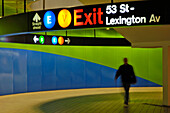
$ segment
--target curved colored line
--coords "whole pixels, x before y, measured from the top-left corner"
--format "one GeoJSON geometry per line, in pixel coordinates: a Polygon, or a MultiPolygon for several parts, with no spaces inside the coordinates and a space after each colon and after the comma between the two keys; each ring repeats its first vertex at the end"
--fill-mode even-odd
{"type": "Polygon", "coordinates": [[[135,71],[138,76],[148,80],[153,81],[153,82],[161,85],[162,83],[162,62],[161,58],[162,60],[161,52],[162,54],[162,49],[158,48],[159,49],[142,49],[136,48],[136,49],[128,47],[105,47],[99,46],[95,47],[89,46],[83,47],[85,46],[63,46],[43,45],[24,44],[8,43],[0,43],[0,47],[3,48],[10,48],[27,50],[43,52],[48,53],[65,56],[91,62],[105,66],[116,69],[119,67],[122,62],[123,61],[121,61],[125,54],[127,55],[127,57],[132,57],[131,59],[133,60],[133,63],[132,63],[135,68],[137,67],[138,71],[137,72],[135,71]],[[145,66],[152,66],[150,69],[150,71],[148,74],[148,67],[145,66]],[[147,64],[143,63],[147,61],[149,62],[147,64]],[[156,65],[157,67],[155,68],[151,68],[156,65]],[[132,51],[133,53],[133,58],[131,55],[132,51]],[[148,54],[150,57],[150,59],[148,59],[148,54]],[[148,78],[149,75],[152,78],[148,78]],[[115,54],[114,51],[117,51],[115,54]],[[111,53],[113,50],[113,54],[111,53]],[[116,59],[113,58],[116,57],[116,59]],[[150,60],[152,61],[148,61],[149,60],[150,60]]]}

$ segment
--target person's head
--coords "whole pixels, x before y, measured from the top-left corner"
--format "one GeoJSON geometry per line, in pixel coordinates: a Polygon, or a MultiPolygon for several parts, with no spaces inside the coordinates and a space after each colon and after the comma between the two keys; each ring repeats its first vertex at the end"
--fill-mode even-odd
{"type": "Polygon", "coordinates": [[[128,63],[128,59],[126,58],[123,59],[125,65],[126,64],[128,63]]]}

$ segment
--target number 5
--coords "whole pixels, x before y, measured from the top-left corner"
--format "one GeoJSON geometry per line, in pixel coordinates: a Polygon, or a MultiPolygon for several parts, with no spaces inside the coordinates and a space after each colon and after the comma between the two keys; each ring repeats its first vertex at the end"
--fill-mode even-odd
{"type": "Polygon", "coordinates": [[[117,13],[117,6],[115,5],[107,5],[106,9],[106,13],[109,14],[113,14],[117,13]]]}
{"type": "Polygon", "coordinates": [[[112,12],[111,5],[107,5],[106,9],[106,13],[109,14],[113,13],[112,12]]]}

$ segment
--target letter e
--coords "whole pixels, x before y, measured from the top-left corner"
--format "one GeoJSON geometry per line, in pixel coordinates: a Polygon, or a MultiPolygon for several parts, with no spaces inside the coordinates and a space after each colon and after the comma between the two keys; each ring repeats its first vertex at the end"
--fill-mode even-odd
{"type": "Polygon", "coordinates": [[[53,23],[51,21],[51,16],[47,16],[47,23],[49,24],[53,23]]]}

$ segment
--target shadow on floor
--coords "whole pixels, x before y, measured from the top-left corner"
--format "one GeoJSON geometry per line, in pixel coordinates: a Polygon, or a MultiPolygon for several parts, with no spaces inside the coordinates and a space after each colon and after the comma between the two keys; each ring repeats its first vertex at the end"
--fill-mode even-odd
{"type": "Polygon", "coordinates": [[[130,96],[131,98],[129,106],[127,108],[123,107],[123,98],[122,94],[110,94],[92,95],[85,96],[73,97],[61,99],[56,100],[45,103],[38,106],[41,111],[45,113],[137,113],[139,112],[144,113],[148,111],[148,109],[151,111],[157,109],[157,111],[161,111],[158,113],[164,113],[164,109],[158,106],[149,106],[142,103],[144,103],[161,104],[162,100],[162,93],[160,92],[155,92],[147,93],[142,92],[138,93],[131,93],[130,96]]]}

